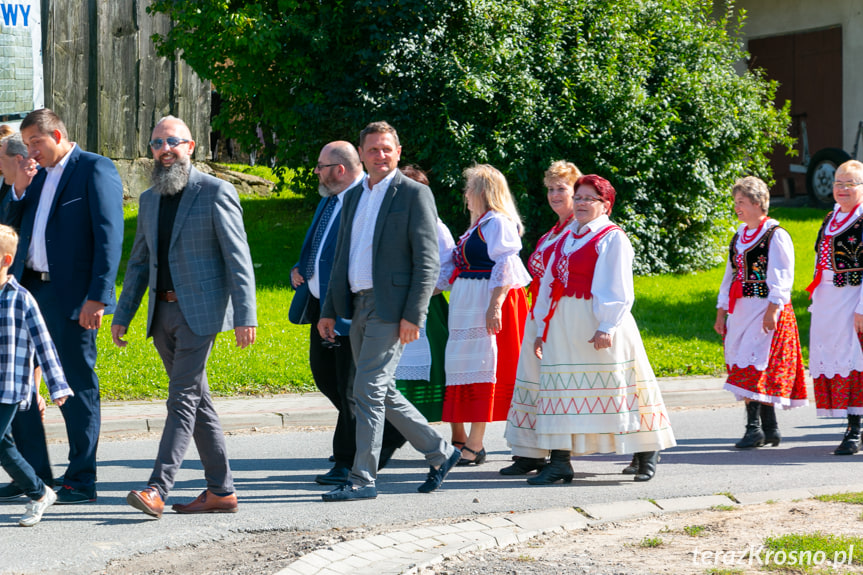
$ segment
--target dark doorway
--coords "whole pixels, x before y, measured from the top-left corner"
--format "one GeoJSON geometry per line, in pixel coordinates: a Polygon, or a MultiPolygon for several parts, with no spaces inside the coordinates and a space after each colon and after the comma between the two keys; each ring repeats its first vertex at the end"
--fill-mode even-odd
{"type": "Polygon", "coordinates": [[[813,155],[819,150],[830,147],[839,148],[843,147],[842,86],[842,31],[840,26],[823,30],[749,40],[750,67],[763,68],[770,79],[780,82],[776,98],[777,105],[781,106],[787,99],[792,102],[791,112],[793,116],[792,134],[798,138],[797,156],[788,156],[783,149],[777,149],[770,157],[776,183],[771,191],[773,195],[785,195],[787,188],[791,195],[806,195],[805,175],[791,172],[789,165],[802,163],[803,143],[801,137],[800,120],[805,118],[808,134],[809,154],[813,155]]]}

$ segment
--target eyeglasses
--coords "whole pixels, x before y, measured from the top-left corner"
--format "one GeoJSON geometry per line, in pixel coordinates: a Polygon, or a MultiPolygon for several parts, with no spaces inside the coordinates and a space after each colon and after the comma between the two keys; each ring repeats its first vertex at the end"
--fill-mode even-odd
{"type": "Polygon", "coordinates": [[[573,203],[585,203],[590,204],[598,202],[603,202],[604,200],[598,197],[581,197],[575,196],[577,197],[573,197],[573,203]]]}
{"type": "Polygon", "coordinates": [[[175,137],[169,137],[164,139],[160,138],[153,139],[149,143],[150,147],[155,150],[160,150],[166,142],[169,148],[175,148],[182,144],[191,142],[192,140],[187,139],[183,139],[175,137]]]}
{"type": "Polygon", "coordinates": [[[863,185],[863,182],[837,182],[839,181],[833,183],[833,187],[839,189],[849,189],[853,188],[857,186],[863,185]]]}
{"type": "Polygon", "coordinates": [[[340,163],[322,164],[318,163],[315,169],[317,170],[321,170],[325,168],[337,166],[341,165],[340,163]]]}

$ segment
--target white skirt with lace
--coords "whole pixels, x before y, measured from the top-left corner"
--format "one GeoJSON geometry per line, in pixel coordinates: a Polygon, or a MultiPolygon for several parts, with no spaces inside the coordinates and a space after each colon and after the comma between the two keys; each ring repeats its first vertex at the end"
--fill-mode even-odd
{"type": "Polygon", "coordinates": [[[453,284],[449,302],[449,338],[447,342],[445,356],[446,386],[488,382],[496,383],[497,347],[495,336],[488,334],[486,326],[486,314],[491,296],[488,279],[469,279],[457,278],[453,284]]]}

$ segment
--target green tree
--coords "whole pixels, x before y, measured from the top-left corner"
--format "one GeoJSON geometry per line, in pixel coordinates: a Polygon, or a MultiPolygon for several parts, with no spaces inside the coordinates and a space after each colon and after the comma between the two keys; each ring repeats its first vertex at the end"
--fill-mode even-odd
{"type": "Polygon", "coordinates": [[[416,163],[429,172],[442,216],[456,232],[464,228],[461,171],[473,162],[490,162],[506,174],[528,226],[528,245],[550,226],[553,217],[545,204],[542,174],[552,160],[571,159],[586,173],[597,173],[611,180],[619,194],[613,217],[627,231],[637,250],[637,272],[683,272],[708,266],[721,259],[720,242],[730,224],[728,189],[735,178],[749,173],[771,180],[766,154],[777,145],[790,146],[788,107],[774,108],[775,86],[757,70],[736,71],[735,65],[746,58],[738,38],[743,21],[728,4],[726,14],[716,18],[711,0],[316,0],[154,0],[150,10],[168,14],[177,24],[167,36],[155,38],[163,55],[179,54],[204,78],[212,81],[226,102],[215,124],[247,145],[254,145],[259,125],[269,153],[282,165],[310,165],[322,144],[334,139],[352,139],[369,120],[387,119],[398,129],[404,144],[403,161],[416,163]]]}

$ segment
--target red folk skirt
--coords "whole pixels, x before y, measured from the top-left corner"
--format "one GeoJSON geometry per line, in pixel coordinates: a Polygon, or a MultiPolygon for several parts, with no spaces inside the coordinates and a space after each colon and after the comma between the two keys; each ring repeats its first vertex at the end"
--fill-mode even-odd
{"type": "Polygon", "coordinates": [[[734,393],[740,398],[746,398],[765,403],[770,403],[787,409],[808,404],[804,368],[796,319],[791,303],[782,309],[772,340],[767,368],[760,372],[753,366],[740,367],[736,366],[727,366],[728,378],[724,388],[734,393]]]}
{"type": "Polygon", "coordinates": [[[496,336],[496,344],[497,348],[495,382],[486,382],[455,385],[446,386],[443,406],[442,421],[449,422],[482,422],[505,421],[508,415],[514,388],[519,356],[524,332],[524,324],[528,313],[524,289],[516,288],[509,290],[502,306],[501,318],[501,330],[496,336]]]}

